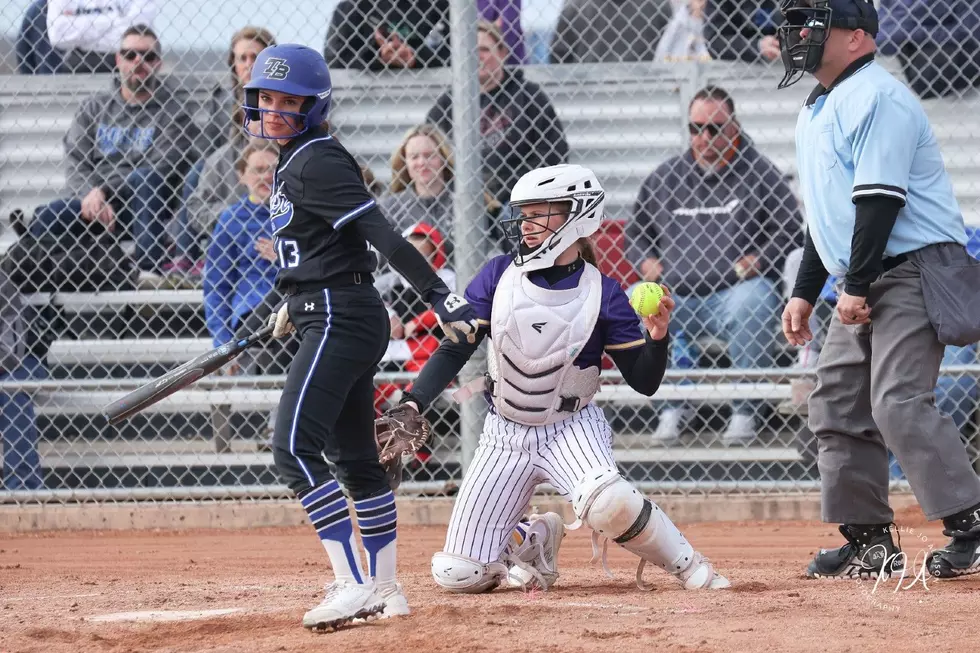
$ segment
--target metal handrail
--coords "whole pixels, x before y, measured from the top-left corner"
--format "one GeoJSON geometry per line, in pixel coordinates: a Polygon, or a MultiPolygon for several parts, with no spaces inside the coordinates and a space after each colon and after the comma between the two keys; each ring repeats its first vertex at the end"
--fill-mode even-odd
{"type": "MultiPolygon", "coordinates": [[[[0,491],[0,504],[39,504],[94,503],[138,501],[156,501],[170,503],[205,500],[275,501],[292,499],[293,495],[285,485],[269,485],[189,487],[125,488],[88,488],[57,490],[17,491],[0,491]]],[[[642,492],[654,495],[684,495],[739,494],[746,495],[778,493],[782,496],[805,495],[820,492],[819,480],[741,481],[693,481],[638,481],[633,484],[642,492]]],[[[417,499],[419,494],[427,494],[432,498],[438,498],[437,494],[458,486],[458,481],[438,481],[422,482],[404,481],[396,494],[417,499]]],[[[910,487],[906,480],[894,480],[889,484],[892,492],[908,492],[910,487]]],[[[546,496],[555,491],[546,484],[538,487],[538,496],[546,496]]]]}
{"type": "MultiPolygon", "coordinates": [[[[684,382],[767,382],[784,383],[797,379],[815,377],[815,368],[798,368],[712,369],[704,368],[686,370],[672,369],[665,372],[664,381],[669,383],[684,382]]],[[[110,379],[57,379],[17,381],[7,380],[0,382],[0,392],[91,391],[131,391],[147,383],[152,379],[144,378],[110,379]]],[[[251,376],[209,376],[196,382],[189,388],[203,391],[281,389],[285,383],[286,375],[273,375],[251,376]]],[[[980,363],[944,366],[940,368],[940,375],[980,377],[980,363]]],[[[381,372],[376,375],[375,380],[380,383],[408,383],[417,379],[417,372],[381,372]]],[[[621,374],[615,370],[606,370],[599,375],[603,383],[614,385],[623,384],[621,374]]]]}

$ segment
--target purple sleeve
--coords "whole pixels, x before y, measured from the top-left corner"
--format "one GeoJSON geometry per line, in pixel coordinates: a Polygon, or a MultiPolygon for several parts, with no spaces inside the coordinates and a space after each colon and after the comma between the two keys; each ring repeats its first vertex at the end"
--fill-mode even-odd
{"type": "Polygon", "coordinates": [[[489,325],[494,293],[502,275],[511,261],[506,255],[493,258],[480,270],[467,287],[464,293],[464,297],[472,307],[481,325],[489,325]]]}
{"type": "Polygon", "coordinates": [[[609,351],[622,350],[642,346],[645,341],[639,318],[630,304],[627,295],[616,281],[603,275],[603,305],[599,318],[602,331],[604,350],[609,351]]]}

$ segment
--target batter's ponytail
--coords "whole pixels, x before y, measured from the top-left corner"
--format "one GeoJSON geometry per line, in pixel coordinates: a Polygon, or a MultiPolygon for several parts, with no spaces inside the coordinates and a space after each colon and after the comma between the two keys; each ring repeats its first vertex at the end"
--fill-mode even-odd
{"type": "Polygon", "coordinates": [[[598,267],[596,255],[592,241],[588,238],[583,237],[578,239],[576,243],[578,246],[581,258],[593,266],[598,267]]]}

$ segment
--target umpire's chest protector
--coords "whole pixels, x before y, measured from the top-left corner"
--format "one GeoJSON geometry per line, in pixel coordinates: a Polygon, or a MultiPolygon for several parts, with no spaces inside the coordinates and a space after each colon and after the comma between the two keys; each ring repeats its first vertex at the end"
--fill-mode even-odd
{"type": "Polygon", "coordinates": [[[599,389],[599,367],[580,369],[573,364],[593,333],[601,308],[602,283],[600,272],[593,266],[586,263],[578,287],[565,290],[555,290],[537,286],[518,268],[511,264],[503,274],[495,291],[491,312],[491,335],[488,354],[488,371],[492,384],[492,394],[497,412],[505,418],[525,425],[543,425],[562,420],[586,405],[599,389]]]}

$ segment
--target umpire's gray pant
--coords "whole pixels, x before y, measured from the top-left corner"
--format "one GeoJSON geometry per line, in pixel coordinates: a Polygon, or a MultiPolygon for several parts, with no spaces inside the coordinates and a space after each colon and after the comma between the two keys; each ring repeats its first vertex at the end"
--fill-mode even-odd
{"type": "Polygon", "coordinates": [[[907,261],[887,272],[871,286],[868,299],[871,309],[871,325],[843,326],[835,312],[818,362],[817,384],[809,400],[809,425],[819,444],[818,464],[822,490],[822,519],[831,523],[864,524],[892,523],[894,514],[888,503],[889,467],[887,448],[895,454],[925,515],[930,520],[943,518],[980,503],[980,480],[973,469],[954,421],[937,410],[934,393],[945,346],[939,341],[925,310],[919,271],[907,261]]]}

